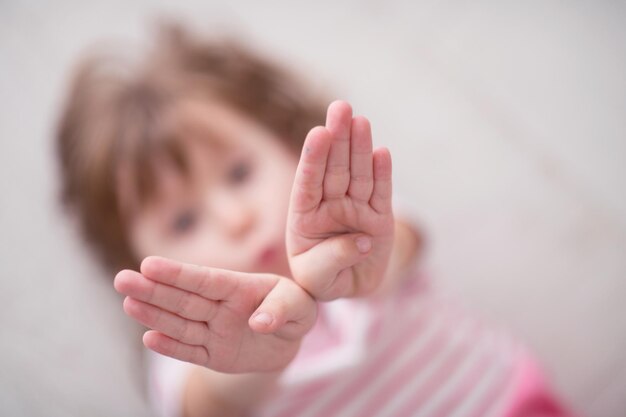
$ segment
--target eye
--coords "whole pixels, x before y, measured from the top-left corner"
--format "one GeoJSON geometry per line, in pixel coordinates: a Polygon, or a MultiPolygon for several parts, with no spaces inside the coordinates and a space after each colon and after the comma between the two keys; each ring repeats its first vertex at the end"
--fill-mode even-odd
{"type": "Polygon", "coordinates": [[[231,184],[236,185],[244,183],[250,176],[252,172],[252,164],[248,161],[237,161],[230,167],[227,173],[227,181],[231,184]]]}
{"type": "Polygon", "coordinates": [[[188,232],[193,229],[197,222],[197,215],[192,209],[186,209],[176,214],[172,223],[171,226],[172,231],[176,234],[183,234],[188,232]]]}

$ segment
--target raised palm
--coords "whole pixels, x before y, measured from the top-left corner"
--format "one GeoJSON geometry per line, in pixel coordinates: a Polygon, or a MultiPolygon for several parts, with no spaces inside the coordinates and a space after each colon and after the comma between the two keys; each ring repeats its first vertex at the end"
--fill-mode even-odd
{"type": "Polygon", "coordinates": [[[313,128],[306,138],[294,183],[290,204],[286,241],[292,275],[297,282],[317,299],[330,300],[338,297],[362,295],[374,290],[383,277],[388,263],[393,240],[394,222],[391,200],[391,156],[386,148],[373,150],[369,121],[362,117],[352,117],[351,107],[346,102],[336,101],[329,106],[326,126],[313,128]]]}

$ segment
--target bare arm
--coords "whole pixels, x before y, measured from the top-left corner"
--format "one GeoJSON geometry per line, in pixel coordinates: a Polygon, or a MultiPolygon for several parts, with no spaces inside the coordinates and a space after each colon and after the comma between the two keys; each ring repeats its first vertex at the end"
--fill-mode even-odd
{"type": "Polygon", "coordinates": [[[276,381],[280,375],[279,371],[275,372],[244,374],[226,374],[218,373],[206,368],[196,367],[189,373],[184,390],[182,401],[183,417],[210,417],[214,416],[227,417],[244,417],[259,404],[275,387],[276,381]]]}
{"type": "Polygon", "coordinates": [[[394,290],[405,278],[409,270],[417,265],[420,261],[424,251],[424,238],[422,230],[416,225],[402,219],[396,218],[395,227],[394,240],[391,255],[385,276],[375,295],[384,295],[394,290]]]}

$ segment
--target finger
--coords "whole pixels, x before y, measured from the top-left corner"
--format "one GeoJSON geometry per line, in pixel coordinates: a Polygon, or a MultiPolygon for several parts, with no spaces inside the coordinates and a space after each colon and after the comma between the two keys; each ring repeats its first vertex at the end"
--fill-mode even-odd
{"type": "Polygon", "coordinates": [[[292,269],[294,277],[297,283],[319,300],[328,300],[344,296],[349,296],[355,288],[353,282],[345,279],[346,273],[341,274],[341,280],[337,280],[341,272],[351,267],[364,259],[372,250],[372,238],[364,234],[346,234],[332,237],[324,240],[307,251],[292,258],[292,269]],[[323,258],[326,262],[318,262],[323,258]]]}
{"type": "Polygon", "coordinates": [[[146,347],[156,352],[169,357],[203,366],[208,366],[210,358],[208,352],[204,346],[200,346],[190,345],[171,338],[164,334],[154,330],[150,330],[145,333],[143,337],[143,342],[146,347]]]}
{"type": "Polygon", "coordinates": [[[316,304],[309,294],[293,281],[282,277],[249,319],[249,324],[252,330],[261,333],[275,333],[279,336],[290,339],[299,339],[310,330],[315,322],[317,309],[316,304]]]}
{"type": "Polygon", "coordinates": [[[324,199],[330,199],[343,197],[348,189],[350,178],[350,136],[352,116],[352,111],[351,107],[347,102],[341,101],[335,101],[329,105],[327,113],[326,126],[331,135],[332,139],[324,181],[324,199]]]}
{"type": "Polygon", "coordinates": [[[114,285],[117,291],[133,298],[153,305],[188,319],[198,321],[206,321],[210,320],[214,317],[218,302],[207,299],[196,294],[150,280],[139,273],[134,271],[127,270],[119,272],[115,278],[114,285]]]}
{"type": "Polygon", "coordinates": [[[348,193],[352,198],[366,202],[370,199],[373,188],[373,170],[372,139],[370,123],[366,118],[359,116],[352,119],[350,154],[350,183],[348,193]]]}
{"type": "Polygon", "coordinates": [[[203,344],[206,340],[208,329],[206,322],[194,321],[188,320],[152,305],[126,296],[123,304],[124,312],[145,326],[158,331],[172,338],[187,344],[198,345],[203,344]]]}
{"type": "Polygon", "coordinates": [[[248,274],[238,272],[206,267],[183,263],[165,258],[155,256],[151,256],[144,259],[141,265],[140,270],[142,274],[151,280],[197,294],[208,299],[218,301],[226,299],[236,290],[241,277],[248,274]]]}
{"type": "Polygon", "coordinates": [[[291,198],[291,203],[292,209],[296,212],[307,212],[318,206],[323,196],[323,188],[324,178],[331,141],[331,136],[327,129],[323,127],[315,127],[310,131],[305,140],[299,164],[296,173],[291,198]]]}
{"type": "Polygon", "coordinates": [[[391,156],[388,149],[384,148],[374,150],[373,159],[374,188],[370,200],[370,206],[379,213],[384,214],[389,214],[392,210],[392,167],[391,156]]]}

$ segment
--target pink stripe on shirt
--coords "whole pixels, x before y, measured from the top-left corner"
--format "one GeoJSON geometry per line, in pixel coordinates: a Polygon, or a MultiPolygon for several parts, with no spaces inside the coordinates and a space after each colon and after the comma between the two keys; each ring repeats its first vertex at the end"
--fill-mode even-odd
{"type": "MultiPolygon", "coordinates": [[[[413,332],[398,332],[393,335],[393,339],[385,341],[384,345],[378,344],[378,348],[384,347],[379,353],[373,352],[360,369],[356,372],[347,373],[336,384],[329,383],[324,390],[318,391],[318,398],[312,403],[297,401],[290,407],[281,412],[277,417],[303,416],[309,415],[322,416],[330,415],[331,410],[348,399],[353,399],[361,389],[363,381],[374,381],[388,366],[387,360],[398,356],[411,340],[415,341],[419,339],[414,336],[413,332]],[[325,399],[327,403],[323,404],[325,399]]],[[[409,323],[409,327],[416,330],[422,328],[425,322],[432,321],[432,314],[426,309],[413,308],[411,313],[415,316],[409,323]]],[[[293,395],[288,396],[293,399],[293,395]]]]}

